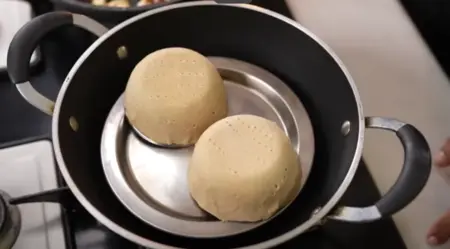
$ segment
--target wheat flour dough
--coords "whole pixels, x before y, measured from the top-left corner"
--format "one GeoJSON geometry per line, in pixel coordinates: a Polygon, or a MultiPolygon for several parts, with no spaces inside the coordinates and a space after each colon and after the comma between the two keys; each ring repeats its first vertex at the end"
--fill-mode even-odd
{"type": "Polygon", "coordinates": [[[225,118],[215,123],[204,132],[196,144],[188,169],[188,182],[191,195],[200,207],[219,219],[225,221],[243,221],[252,222],[266,219],[274,215],[277,211],[290,203],[297,195],[300,189],[302,173],[297,154],[294,150],[289,139],[276,123],[261,117],[250,115],[237,115],[225,118]]]}
{"type": "Polygon", "coordinates": [[[170,145],[189,145],[195,143],[206,128],[227,115],[227,105],[226,94],[223,81],[217,70],[209,60],[198,52],[184,48],[166,48],[154,52],[148,55],[137,64],[129,77],[124,96],[125,113],[129,121],[138,131],[157,144],[170,145]]]}

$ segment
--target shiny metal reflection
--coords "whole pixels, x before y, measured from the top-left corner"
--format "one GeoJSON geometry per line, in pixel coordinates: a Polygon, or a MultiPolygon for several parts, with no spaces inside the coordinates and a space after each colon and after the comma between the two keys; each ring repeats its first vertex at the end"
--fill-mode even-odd
{"type": "MultiPolygon", "coordinates": [[[[207,238],[227,236],[244,232],[263,225],[266,221],[252,223],[234,222],[220,222],[199,208],[190,196],[187,184],[187,170],[193,147],[169,149],[148,144],[135,133],[124,116],[123,99],[122,95],[111,110],[105,124],[102,136],[101,147],[101,155],[104,170],[109,183],[120,201],[134,214],[147,223],[162,230],[182,236],[207,238]]],[[[252,114],[264,117],[276,122],[289,137],[295,150],[299,155],[303,173],[302,184],[306,181],[311,169],[314,153],[314,139],[312,127],[307,112],[295,94],[279,79],[270,73],[256,66],[240,61],[226,58],[210,57],[211,62],[216,66],[224,79],[228,98],[229,115],[244,114],[252,114]]]]}

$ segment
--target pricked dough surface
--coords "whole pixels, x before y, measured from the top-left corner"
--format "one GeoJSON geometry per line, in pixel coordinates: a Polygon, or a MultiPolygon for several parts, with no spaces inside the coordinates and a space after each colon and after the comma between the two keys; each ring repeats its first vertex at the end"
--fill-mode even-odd
{"type": "Polygon", "coordinates": [[[124,103],[126,115],[130,123],[151,140],[159,144],[166,144],[187,145],[195,143],[203,132],[213,123],[227,115],[227,102],[225,88],[222,79],[214,65],[204,56],[192,50],[184,48],[166,48],[154,52],[148,55],[137,64],[131,74],[125,92],[124,103]]]}
{"type": "Polygon", "coordinates": [[[261,117],[250,115],[238,115],[225,118],[215,123],[204,132],[196,144],[190,163],[188,173],[188,182],[191,195],[201,208],[223,221],[243,221],[252,222],[266,219],[275,214],[278,210],[291,202],[299,192],[301,184],[301,168],[296,154],[289,139],[276,123],[261,117]]]}

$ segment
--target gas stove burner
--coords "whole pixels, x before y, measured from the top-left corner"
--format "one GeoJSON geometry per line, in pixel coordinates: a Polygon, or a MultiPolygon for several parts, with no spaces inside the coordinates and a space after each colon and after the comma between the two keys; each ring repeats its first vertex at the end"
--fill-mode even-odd
{"type": "Polygon", "coordinates": [[[16,240],[19,234],[21,226],[21,217],[19,209],[17,206],[11,205],[8,203],[11,198],[6,192],[0,190],[0,249],[8,249],[12,247],[16,240]]]}

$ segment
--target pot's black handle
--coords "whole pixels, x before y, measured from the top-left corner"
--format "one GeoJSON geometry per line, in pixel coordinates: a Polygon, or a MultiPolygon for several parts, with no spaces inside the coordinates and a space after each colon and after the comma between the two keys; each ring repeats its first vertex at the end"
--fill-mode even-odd
{"type": "Polygon", "coordinates": [[[399,177],[391,188],[375,205],[361,208],[357,207],[338,207],[335,211],[329,218],[351,222],[366,222],[376,220],[393,214],[399,211],[413,201],[422,190],[427,182],[431,171],[431,155],[429,146],[423,135],[413,126],[394,119],[378,117],[366,117],[366,128],[375,128],[387,130],[395,132],[397,136],[400,140],[404,149],[404,163],[399,177]]]}
{"type": "Polygon", "coordinates": [[[108,29],[101,24],[85,16],[61,11],[56,12],[50,12],[34,18],[27,23],[16,33],[11,42],[8,50],[7,61],[7,68],[9,76],[13,84],[15,84],[18,90],[25,99],[31,104],[45,113],[51,115],[53,114],[54,102],[41,94],[34,89],[30,83],[29,64],[32,54],[42,39],[50,32],[62,26],[71,25],[77,26],[87,30],[98,36],[103,35],[108,29]]]}

